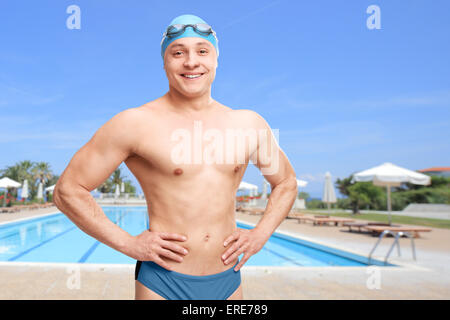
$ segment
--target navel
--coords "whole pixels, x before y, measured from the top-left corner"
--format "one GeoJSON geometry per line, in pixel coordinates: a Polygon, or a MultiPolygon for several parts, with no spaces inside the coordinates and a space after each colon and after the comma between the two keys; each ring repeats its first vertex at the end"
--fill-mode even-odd
{"type": "Polygon", "coordinates": [[[180,168],[176,168],[173,173],[176,175],[181,175],[183,172],[184,171],[180,168]]]}
{"type": "Polygon", "coordinates": [[[239,171],[240,169],[239,165],[238,167],[237,165],[234,169],[234,171],[235,173],[239,171]]]}
{"type": "Polygon", "coordinates": [[[205,242],[209,240],[210,236],[209,234],[206,234],[204,238],[204,240],[205,242]]]}

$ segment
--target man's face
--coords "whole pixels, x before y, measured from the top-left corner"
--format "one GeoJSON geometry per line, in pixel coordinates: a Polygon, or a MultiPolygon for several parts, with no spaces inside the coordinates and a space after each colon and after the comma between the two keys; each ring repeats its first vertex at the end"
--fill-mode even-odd
{"type": "Polygon", "coordinates": [[[217,54],[213,45],[208,41],[204,39],[196,37],[187,37],[178,39],[170,44],[165,52],[164,67],[170,86],[173,87],[182,94],[191,97],[199,96],[206,93],[210,89],[215,76],[217,65],[217,54]],[[186,78],[187,75],[195,76],[200,75],[199,77],[193,78],[186,78]]]}

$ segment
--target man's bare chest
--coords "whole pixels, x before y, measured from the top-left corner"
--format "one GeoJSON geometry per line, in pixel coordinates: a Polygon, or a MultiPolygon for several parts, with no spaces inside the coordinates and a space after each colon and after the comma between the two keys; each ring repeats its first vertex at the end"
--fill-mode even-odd
{"type": "Polygon", "coordinates": [[[241,124],[226,120],[220,121],[213,121],[196,120],[188,121],[163,121],[140,130],[141,134],[138,138],[135,161],[144,161],[148,169],[155,170],[160,174],[165,175],[185,176],[196,175],[200,173],[217,172],[233,175],[239,174],[247,164],[251,153],[255,152],[257,145],[257,136],[255,131],[245,127],[241,124]]]}

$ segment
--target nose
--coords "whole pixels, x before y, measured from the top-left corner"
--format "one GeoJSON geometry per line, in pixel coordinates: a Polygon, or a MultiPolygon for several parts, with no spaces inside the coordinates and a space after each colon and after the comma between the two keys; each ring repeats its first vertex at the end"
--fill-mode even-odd
{"type": "Polygon", "coordinates": [[[187,68],[194,68],[198,66],[199,64],[199,62],[196,56],[195,52],[189,52],[186,56],[185,63],[184,61],[184,66],[187,68]]]}

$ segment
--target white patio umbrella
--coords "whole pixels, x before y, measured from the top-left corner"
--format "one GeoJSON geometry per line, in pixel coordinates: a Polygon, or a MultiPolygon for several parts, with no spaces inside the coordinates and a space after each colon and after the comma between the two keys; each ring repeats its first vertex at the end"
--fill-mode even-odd
{"type": "Polygon", "coordinates": [[[257,191],[258,189],[259,188],[255,185],[242,181],[241,180],[239,187],[238,186],[238,191],[249,190],[255,190],[257,191]]]}
{"type": "Polygon", "coordinates": [[[330,211],[330,204],[332,203],[336,203],[336,198],[335,191],[333,186],[330,172],[326,172],[325,176],[325,180],[323,193],[322,202],[327,203],[328,211],[330,211]]]}
{"type": "Polygon", "coordinates": [[[41,181],[38,186],[37,200],[38,199],[43,199],[43,184],[41,181]]]}
{"type": "Polygon", "coordinates": [[[55,185],[51,185],[53,186],[46,187],[45,190],[46,191],[50,191],[48,192],[52,193],[55,187],[55,185]]]}
{"type": "Polygon", "coordinates": [[[387,205],[389,216],[389,224],[391,224],[391,186],[399,186],[403,183],[407,182],[420,185],[427,185],[431,184],[431,179],[429,176],[410,170],[400,167],[388,162],[386,162],[379,166],[357,173],[353,177],[352,182],[357,181],[373,181],[373,184],[379,186],[386,186],[387,190],[387,205]]]}
{"type": "MultiPolygon", "coordinates": [[[[297,196],[293,205],[293,208],[300,209],[306,209],[305,203],[305,199],[299,199],[297,193],[297,196]]],[[[298,188],[302,187],[306,187],[308,183],[308,182],[304,180],[296,179],[298,188]]]]}
{"type": "Polygon", "coordinates": [[[27,199],[29,195],[28,185],[28,181],[26,178],[23,183],[22,189],[21,192],[21,198],[23,199],[27,199]]]}
{"type": "Polygon", "coordinates": [[[119,184],[116,184],[115,195],[116,200],[120,195],[120,191],[119,184]]]}
{"type": "Polygon", "coordinates": [[[6,198],[8,190],[8,188],[18,188],[22,185],[20,183],[11,179],[7,177],[3,177],[5,178],[0,179],[0,188],[5,188],[6,190],[3,203],[3,206],[6,206],[6,198]]]}
{"type": "Polygon", "coordinates": [[[269,184],[265,178],[263,178],[263,189],[261,198],[262,200],[266,200],[267,198],[267,193],[269,184]]]}
{"type": "Polygon", "coordinates": [[[121,184],[121,190],[120,190],[123,194],[125,191],[125,186],[123,181],[121,184]]]}
{"type": "MultiPolygon", "coordinates": [[[[249,191],[249,195],[252,197],[256,195],[258,190],[258,187],[255,185],[241,181],[240,186],[239,184],[238,191],[250,190],[249,191]]],[[[252,198],[251,204],[253,205],[255,202],[252,198]]]]}

